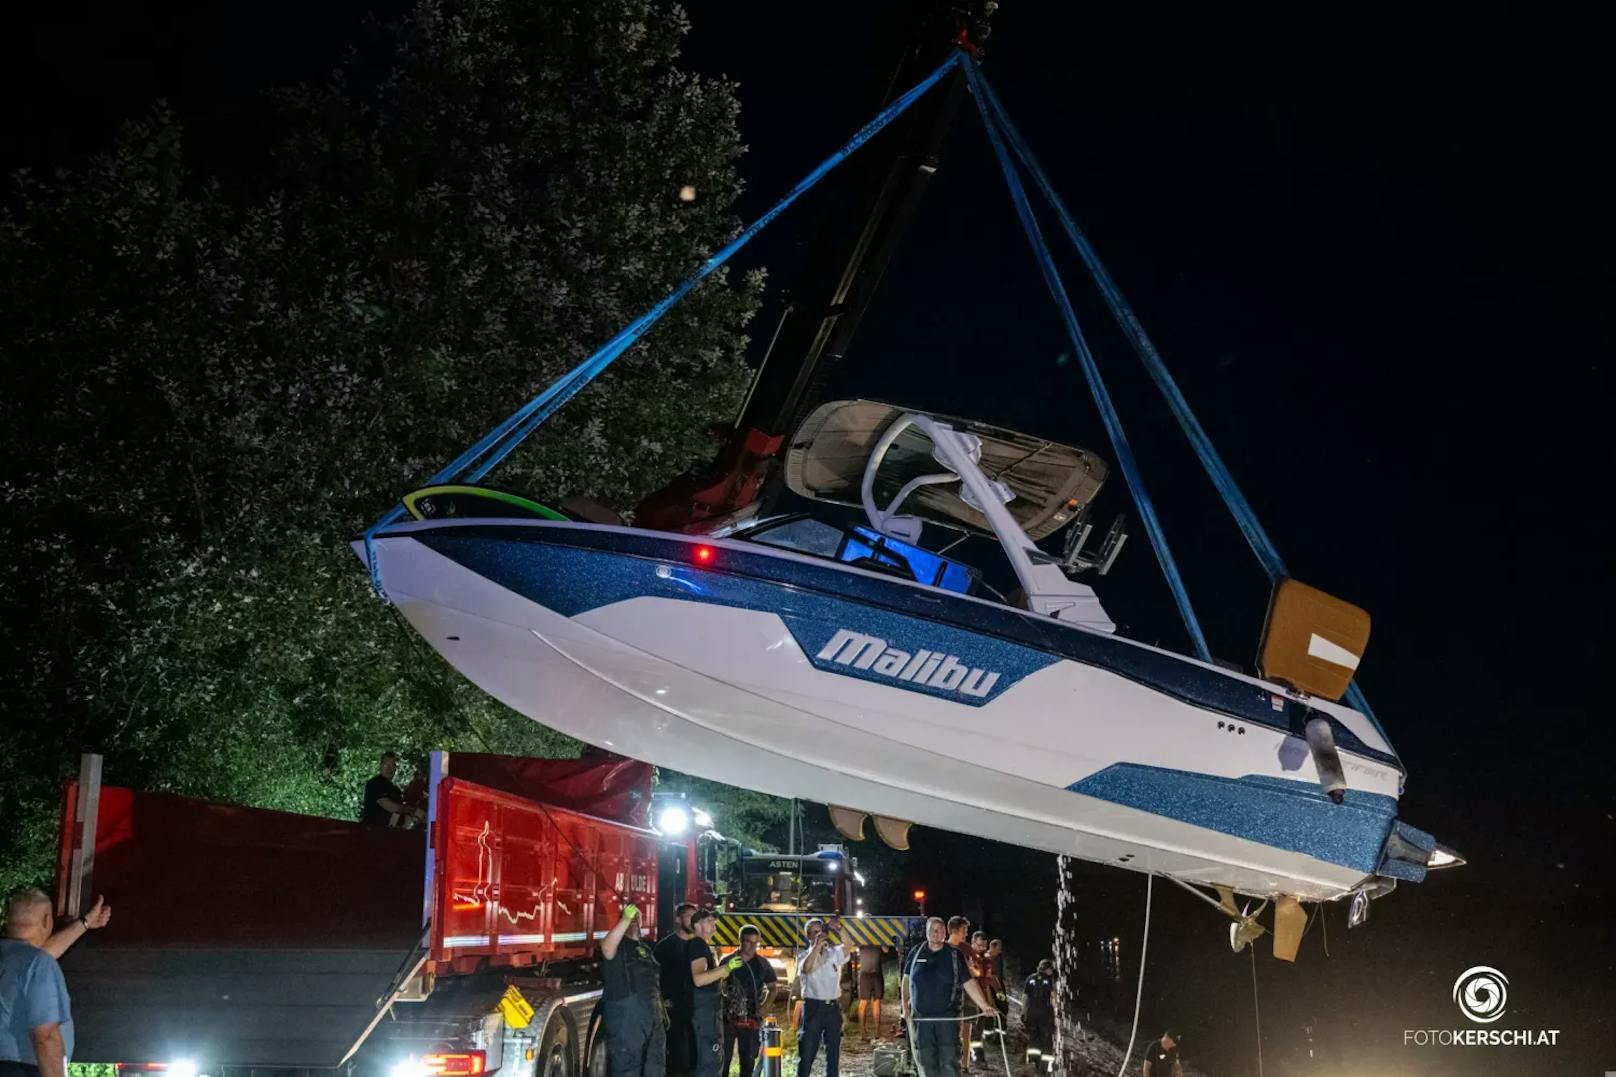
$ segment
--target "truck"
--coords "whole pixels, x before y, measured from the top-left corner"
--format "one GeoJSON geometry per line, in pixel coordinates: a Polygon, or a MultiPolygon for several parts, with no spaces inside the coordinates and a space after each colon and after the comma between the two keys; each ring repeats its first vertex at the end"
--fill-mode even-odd
{"type": "Polygon", "coordinates": [[[741,927],[757,926],[761,939],[758,952],[773,964],[783,983],[795,982],[795,953],[807,945],[805,926],[810,919],[840,916],[845,940],[849,945],[902,950],[923,932],[923,919],[915,916],[869,914],[864,911],[858,894],[862,884],[855,860],[840,845],[827,845],[809,854],[781,854],[742,848],[731,860],[726,876],[727,885],[717,891],[719,914],[715,942],[724,946],[738,946],[741,927]]]}
{"type": "Polygon", "coordinates": [[[591,750],[577,760],[535,760],[469,753],[436,753],[431,757],[424,827],[408,831],[103,785],[100,758],[88,755],[64,795],[55,902],[59,917],[79,915],[100,894],[116,912],[112,926],[77,944],[62,961],[76,1004],[77,1062],[111,1062],[179,1077],[233,1077],[248,1070],[397,1077],[579,1077],[606,1073],[597,944],[629,901],[640,907],[648,936],[669,922],[677,901],[712,902],[692,836],[667,837],[647,827],[652,769],[646,764],[591,750]]]}

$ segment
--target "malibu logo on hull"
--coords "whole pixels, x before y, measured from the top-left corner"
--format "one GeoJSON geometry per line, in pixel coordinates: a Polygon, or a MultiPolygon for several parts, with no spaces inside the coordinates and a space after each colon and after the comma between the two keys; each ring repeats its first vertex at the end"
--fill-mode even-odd
{"type": "Polygon", "coordinates": [[[886,639],[839,628],[816,656],[818,660],[893,679],[898,682],[927,687],[935,691],[957,693],[977,699],[986,698],[1002,676],[999,672],[970,667],[961,663],[956,655],[922,649],[912,653],[888,645],[886,639]]]}

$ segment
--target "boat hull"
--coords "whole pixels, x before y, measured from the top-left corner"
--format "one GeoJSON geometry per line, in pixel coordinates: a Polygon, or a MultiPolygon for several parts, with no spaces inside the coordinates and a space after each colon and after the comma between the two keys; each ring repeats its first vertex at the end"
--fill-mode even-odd
{"type": "MultiPolygon", "coordinates": [[[[1081,630],[1036,619],[1002,626],[1003,608],[744,543],[706,542],[593,525],[453,522],[405,525],[374,540],[385,593],[423,638],[472,682],[524,715],[588,743],[687,773],[772,794],[836,804],[1089,860],[1264,895],[1337,899],[1372,878],[1393,822],[1401,771],[1374,748],[1342,753],[1352,788],[1341,806],[1323,797],[1305,744],[1284,720],[1294,703],[1270,686],[1185,660],[1115,640],[1064,637],[1081,630]],[[1275,717],[1269,725],[1252,718],[1255,699],[1275,717]]],[[[1366,728],[1341,726],[1348,741],[1366,728]]]]}

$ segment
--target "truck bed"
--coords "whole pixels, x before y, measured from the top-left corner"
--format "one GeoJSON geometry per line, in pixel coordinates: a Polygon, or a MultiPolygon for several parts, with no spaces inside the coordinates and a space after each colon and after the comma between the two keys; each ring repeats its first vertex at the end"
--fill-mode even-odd
{"type": "MultiPolygon", "coordinates": [[[[74,1001],[78,1061],[167,1061],[197,1058],[219,1063],[319,1067],[335,1065],[369,1026],[393,979],[409,961],[422,936],[424,834],[103,786],[99,790],[92,892],[103,894],[115,912],[112,925],[81,940],[62,961],[74,1001]]],[[[73,820],[77,785],[69,787],[66,820],[73,820]]]]}
{"type": "Polygon", "coordinates": [[[640,903],[654,929],[658,837],[649,831],[572,808],[641,812],[649,793],[649,768],[622,759],[520,760],[435,756],[426,829],[408,831],[103,786],[96,777],[67,787],[57,886],[57,914],[76,914],[93,894],[103,894],[115,912],[110,926],[81,940],[62,961],[74,1002],[78,1062],[196,1062],[217,1077],[219,1066],[329,1068],[346,1060],[370,1032],[408,1023],[385,1019],[390,1002],[399,1017],[435,1013],[438,999],[474,995],[469,977],[496,978],[547,965],[559,973],[590,975],[595,947],[625,899],[640,903]],[[444,759],[461,764],[452,777],[444,759]]]}

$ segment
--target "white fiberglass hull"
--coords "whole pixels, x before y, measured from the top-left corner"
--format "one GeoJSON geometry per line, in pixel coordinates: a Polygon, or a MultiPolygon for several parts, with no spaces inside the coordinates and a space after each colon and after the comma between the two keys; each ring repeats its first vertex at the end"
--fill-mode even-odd
{"type": "MultiPolygon", "coordinates": [[[[803,587],[777,586],[753,606],[715,592],[712,568],[599,548],[544,564],[544,586],[519,588],[469,567],[459,545],[452,556],[429,546],[450,524],[397,528],[376,541],[386,594],[422,636],[472,682],[521,713],[587,743],[705,778],[777,795],[838,804],[931,826],[1255,894],[1333,900],[1370,880],[1391,820],[1401,774],[1385,762],[1342,753],[1354,797],[1340,807],[1322,800],[1311,758],[1294,733],[1207,710],[1097,665],[1057,659],[997,678],[980,697],[913,690],[856,664],[857,649],[927,622],[873,614],[851,597],[837,635],[802,643],[812,595],[803,587]],[[609,599],[562,611],[538,600],[548,585],[570,597],[593,589],[609,599]],[[622,586],[623,579],[643,577],[661,586],[622,586]]],[[[980,692],[998,658],[953,645],[980,692]]],[[[517,557],[498,536],[466,530],[453,541],[487,543],[481,557],[517,557]]],[[[746,544],[703,543],[723,559],[746,544]]],[[[609,533],[619,529],[544,524],[529,526],[609,533]]]]}

